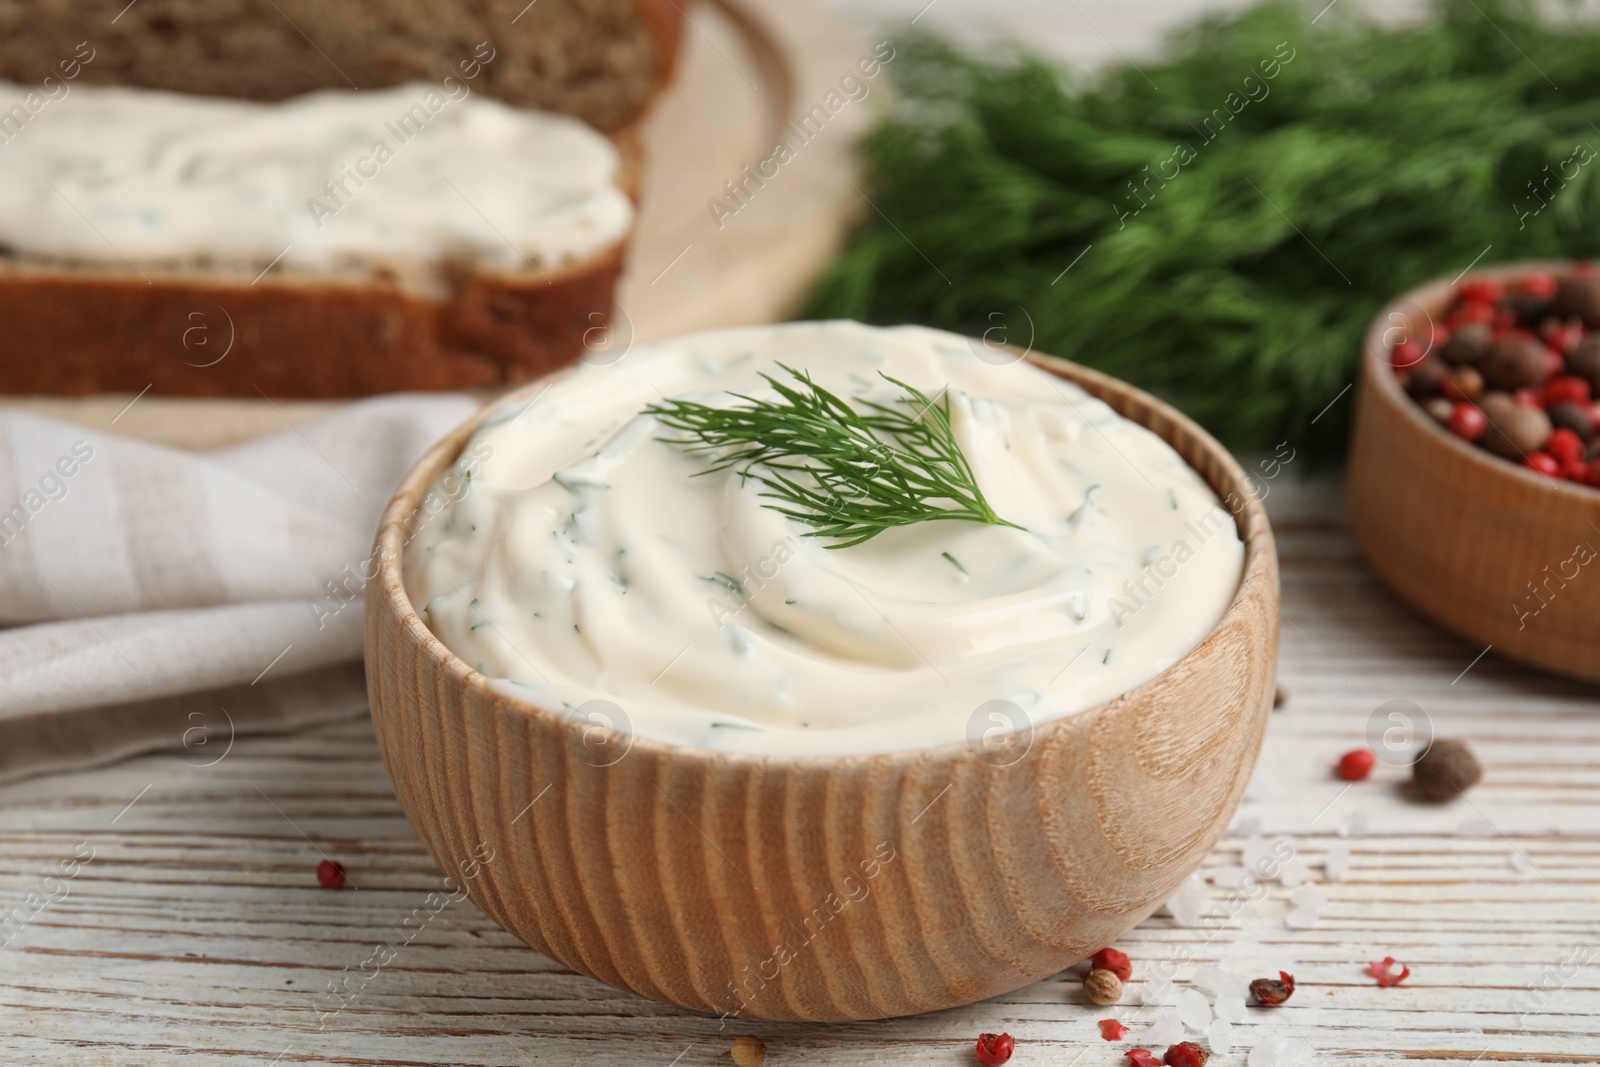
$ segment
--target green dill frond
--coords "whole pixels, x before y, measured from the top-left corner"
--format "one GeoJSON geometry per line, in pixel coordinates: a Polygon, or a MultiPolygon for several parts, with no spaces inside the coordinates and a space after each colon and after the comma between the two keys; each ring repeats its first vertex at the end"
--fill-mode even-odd
{"type": "Polygon", "coordinates": [[[857,397],[854,405],[813,381],[808,373],[780,364],[793,382],[762,375],[779,396],[775,399],[730,394],[744,403],[723,408],[685,400],[667,400],[644,410],[684,436],[661,438],[711,462],[701,474],[729,470],[762,483],[768,508],[813,528],[804,535],[829,538],[834,549],[859,544],[890,528],[926,521],[959,520],[1014,526],[996,513],[984,496],[951,428],[947,393],[934,401],[913,386],[882,374],[905,394],[892,406],[857,397]]]}
{"type": "Polygon", "coordinates": [[[1573,164],[1577,145],[1600,153],[1600,23],[1572,15],[1542,15],[1524,0],[1439,0],[1426,22],[1378,23],[1348,4],[1328,9],[1325,0],[1274,2],[1207,19],[1169,40],[1164,58],[1112,65],[1094,76],[1072,74],[1020,50],[975,56],[926,35],[897,42],[897,107],[862,143],[866,189],[877,208],[815,288],[804,315],[887,323],[916,322],[979,335],[1004,316],[1008,339],[1112,373],[1168,397],[1235,448],[1268,448],[1285,439],[1324,459],[1342,452],[1354,396],[1335,400],[1354,377],[1367,325],[1388,301],[1430,278],[1453,277],[1473,263],[1600,253],[1600,163],[1573,164]]]}

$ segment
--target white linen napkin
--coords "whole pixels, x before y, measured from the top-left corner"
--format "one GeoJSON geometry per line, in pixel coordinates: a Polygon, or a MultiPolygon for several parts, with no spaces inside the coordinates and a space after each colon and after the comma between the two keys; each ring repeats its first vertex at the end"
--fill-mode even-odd
{"type": "Polygon", "coordinates": [[[21,413],[0,414],[0,628],[0,723],[0,781],[103,762],[158,748],[184,748],[195,765],[217,760],[235,735],[288,729],[365,710],[362,594],[378,519],[399,482],[425,449],[476,410],[477,402],[463,395],[398,395],[355,402],[316,420],[239,446],[202,454],[146,443],[99,430],[21,413]]]}

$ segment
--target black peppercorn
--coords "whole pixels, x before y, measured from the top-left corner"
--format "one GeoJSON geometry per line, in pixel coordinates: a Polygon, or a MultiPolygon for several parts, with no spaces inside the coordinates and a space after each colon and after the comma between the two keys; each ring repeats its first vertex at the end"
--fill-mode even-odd
{"type": "Polygon", "coordinates": [[[1450,800],[1463,793],[1481,780],[1483,773],[1482,767],[1468,746],[1463,741],[1435,739],[1413,764],[1412,771],[1414,788],[1425,797],[1432,800],[1450,800]]]}
{"type": "Polygon", "coordinates": [[[1460,327],[1442,347],[1440,354],[1445,361],[1453,365],[1476,364],[1488,350],[1492,341],[1492,331],[1486,323],[1469,323],[1460,327]]]}
{"type": "Polygon", "coordinates": [[[1450,370],[1442,361],[1429,355],[1406,373],[1404,387],[1411,396],[1418,399],[1437,394],[1450,376],[1450,370]]]}
{"type": "Polygon", "coordinates": [[[1546,412],[1553,426],[1559,428],[1564,428],[1574,431],[1583,441],[1588,441],[1593,434],[1595,428],[1594,421],[1587,406],[1565,401],[1549,405],[1546,412]]]}
{"type": "Polygon", "coordinates": [[[1555,297],[1550,306],[1561,317],[1578,316],[1591,330],[1600,326],[1600,278],[1586,277],[1567,277],[1559,280],[1555,297]]]}
{"type": "Polygon", "coordinates": [[[1489,428],[1478,441],[1483,447],[1506,459],[1521,463],[1526,457],[1542,448],[1552,432],[1551,420],[1543,410],[1517,404],[1507,393],[1492,392],[1484,395],[1478,403],[1489,423],[1489,428]]]}
{"type": "Polygon", "coordinates": [[[1582,378],[1588,382],[1593,392],[1600,396],[1600,335],[1586,339],[1570,352],[1567,357],[1567,374],[1582,378]]]}
{"type": "Polygon", "coordinates": [[[1528,337],[1511,335],[1493,342],[1477,366],[1489,388],[1510,391],[1543,383],[1548,375],[1544,346],[1528,337]]]}

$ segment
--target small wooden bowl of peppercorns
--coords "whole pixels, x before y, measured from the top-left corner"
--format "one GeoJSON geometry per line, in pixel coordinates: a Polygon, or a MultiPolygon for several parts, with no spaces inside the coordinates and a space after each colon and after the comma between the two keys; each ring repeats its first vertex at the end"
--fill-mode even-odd
{"type": "Polygon", "coordinates": [[[1373,568],[1404,601],[1443,627],[1515,661],[1588,680],[1600,679],[1600,421],[1600,265],[1582,262],[1510,264],[1423,286],[1385,308],[1367,332],[1350,454],[1347,490],[1352,531],[1373,568]]]}

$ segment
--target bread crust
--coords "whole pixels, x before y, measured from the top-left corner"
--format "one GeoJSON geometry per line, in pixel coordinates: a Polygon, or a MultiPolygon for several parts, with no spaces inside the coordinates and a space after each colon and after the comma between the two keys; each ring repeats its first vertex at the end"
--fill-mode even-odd
{"type": "Polygon", "coordinates": [[[4,360],[0,360],[0,393],[26,394],[152,393],[179,396],[265,396],[269,398],[336,398],[383,392],[493,386],[523,381],[573,361],[608,325],[614,288],[625,255],[621,244],[582,265],[552,273],[463,274],[449,300],[430,299],[393,280],[347,280],[289,274],[261,278],[146,273],[148,281],[127,273],[0,266],[0,322],[5,324],[4,360]]]}
{"type": "MultiPolygon", "coordinates": [[[[652,26],[657,44],[658,60],[658,91],[651,99],[651,104],[676,74],[682,40],[683,24],[688,17],[684,9],[693,5],[693,0],[683,0],[681,7],[672,0],[635,0],[641,17],[652,26]]],[[[631,121],[636,125],[644,113],[642,109],[639,115],[631,121]]]]}
{"type": "Polygon", "coordinates": [[[118,0],[0,0],[0,79],[27,85],[120,85],[272,102],[319,90],[382,89],[412,81],[464,80],[472,89],[512,105],[570,114],[607,133],[637,123],[668,83],[676,63],[682,32],[681,0],[565,0],[535,4],[517,0],[141,0],[135,5],[118,0]]]}

